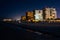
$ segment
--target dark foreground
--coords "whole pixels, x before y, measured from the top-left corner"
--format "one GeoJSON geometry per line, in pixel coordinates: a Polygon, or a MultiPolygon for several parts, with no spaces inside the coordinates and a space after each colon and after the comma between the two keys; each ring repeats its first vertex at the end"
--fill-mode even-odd
{"type": "Polygon", "coordinates": [[[21,24],[17,25],[19,24],[8,23],[4,23],[0,22],[0,27],[1,35],[0,33],[1,37],[1,40],[60,40],[60,27],[43,27],[31,26],[21,24]]]}

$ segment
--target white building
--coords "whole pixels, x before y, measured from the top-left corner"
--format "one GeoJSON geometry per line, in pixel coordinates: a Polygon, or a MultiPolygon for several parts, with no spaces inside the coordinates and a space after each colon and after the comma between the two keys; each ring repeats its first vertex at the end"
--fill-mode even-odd
{"type": "Polygon", "coordinates": [[[42,16],[43,12],[42,10],[36,10],[34,11],[35,15],[35,20],[42,21],[43,21],[43,14],[42,16]]]}

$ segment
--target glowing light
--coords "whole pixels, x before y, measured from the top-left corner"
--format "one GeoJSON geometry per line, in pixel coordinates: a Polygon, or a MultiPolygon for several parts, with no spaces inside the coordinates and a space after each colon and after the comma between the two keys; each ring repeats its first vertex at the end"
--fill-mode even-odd
{"type": "Polygon", "coordinates": [[[19,20],[21,19],[17,19],[15,20],[19,20]]]}
{"type": "Polygon", "coordinates": [[[39,15],[35,15],[35,19],[38,20],[39,20],[39,15]]]}
{"type": "Polygon", "coordinates": [[[28,20],[29,23],[31,20],[28,20]]]}
{"type": "Polygon", "coordinates": [[[12,21],[12,19],[3,19],[3,21],[12,21]]]}
{"type": "Polygon", "coordinates": [[[43,20],[42,14],[35,14],[35,20],[43,20]]]}

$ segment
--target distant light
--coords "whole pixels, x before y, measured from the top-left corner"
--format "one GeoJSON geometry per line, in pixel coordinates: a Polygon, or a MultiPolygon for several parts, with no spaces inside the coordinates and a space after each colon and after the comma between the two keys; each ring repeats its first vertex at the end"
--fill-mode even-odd
{"type": "Polygon", "coordinates": [[[21,19],[16,19],[19,20],[21,19]]]}
{"type": "Polygon", "coordinates": [[[12,21],[12,19],[3,19],[3,21],[12,21]]]}

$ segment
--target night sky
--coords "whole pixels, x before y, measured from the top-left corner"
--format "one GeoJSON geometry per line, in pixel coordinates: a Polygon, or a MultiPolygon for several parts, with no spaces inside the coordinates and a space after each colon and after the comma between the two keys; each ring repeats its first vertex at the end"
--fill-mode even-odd
{"type": "Polygon", "coordinates": [[[35,9],[43,9],[45,7],[55,7],[57,11],[58,17],[60,17],[60,0],[0,0],[0,18],[3,18],[1,17],[6,18],[20,18],[20,16],[25,15],[25,12],[34,10],[35,9]]]}

